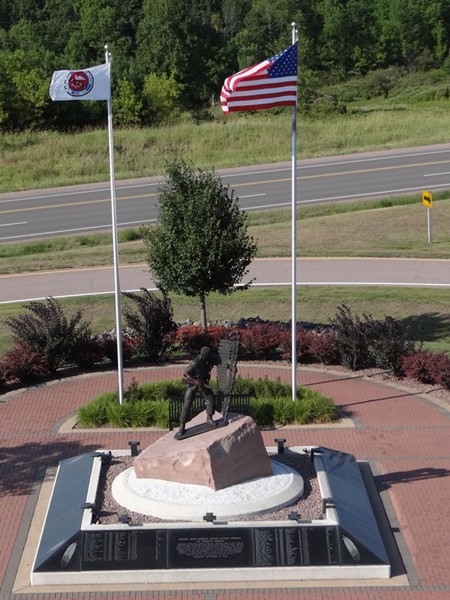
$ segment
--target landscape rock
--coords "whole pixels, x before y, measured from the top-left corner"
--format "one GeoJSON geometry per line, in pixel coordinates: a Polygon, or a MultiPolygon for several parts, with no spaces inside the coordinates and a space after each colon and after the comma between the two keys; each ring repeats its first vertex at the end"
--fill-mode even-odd
{"type": "MultiPolygon", "coordinates": [[[[160,479],[175,482],[207,486],[217,490],[259,477],[269,476],[273,473],[260,431],[251,417],[238,415],[229,415],[230,421],[228,425],[214,428],[198,435],[175,440],[175,431],[170,432],[145,449],[135,460],[134,469],[138,478],[160,479]]],[[[203,412],[187,423],[186,430],[204,424],[207,415],[203,412]]]]}

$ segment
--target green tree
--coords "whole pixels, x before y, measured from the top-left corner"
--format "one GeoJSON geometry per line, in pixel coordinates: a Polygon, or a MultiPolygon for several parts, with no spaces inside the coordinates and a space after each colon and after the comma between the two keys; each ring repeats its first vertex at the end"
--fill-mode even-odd
{"type": "Polygon", "coordinates": [[[157,75],[151,72],[145,79],[142,93],[144,106],[144,117],[146,122],[153,124],[160,124],[175,116],[179,108],[181,90],[181,86],[177,83],[172,75],[169,77],[165,75],[157,75]]]}
{"type": "MultiPolygon", "coordinates": [[[[219,176],[214,172],[195,172],[182,162],[169,165],[167,178],[160,191],[160,213],[158,226],[143,228],[143,238],[148,250],[148,263],[159,287],[166,292],[171,291],[200,299],[201,326],[204,332],[207,328],[205,297],[210,293],[231,294],[247,273],[247,268],[256,255],[256,244],[247,232],[247,215],[239,210],[238,202],[232,190],[222,184],[219,176]]],[[[250,286],[251,281],[242,288],[250,286]]]]}
{"type": "Polygon", "coordinates": [[[245,25],[236,36],[236,43],[238,50],[239,65],[241,69],[276,54],[292,43],[292,33],[291,22],[295,18],[297,7],[297,0],[254,0],[244,20],[245,25]]]}
{"type": "Polygon", "coordinates": [[[210,100],[212,94],[217,92],[230,67],[224,47],[226,43],[220,24],[219,10],[220,4],[219,0],[167,0],[155,3],[154,0],[144,0],[142,7],[142,14],[136,37],[136,69],[142,81],[151,73],[173,77],[180,86],[182,103],[189,110],[203,108],[210,100]]]}
{"type": "Polygon", "coordinates": [[[113,103],[114,124],[121,126],[136,126],[140,124],[142,107],[142,103],[137,94],[133,84],[127,80],[119,80],[115,92],[113,103]]]}

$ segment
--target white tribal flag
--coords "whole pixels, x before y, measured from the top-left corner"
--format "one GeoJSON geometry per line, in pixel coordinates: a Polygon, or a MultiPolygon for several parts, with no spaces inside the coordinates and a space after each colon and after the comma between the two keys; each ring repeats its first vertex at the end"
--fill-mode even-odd
{"type": "Polygon", "coordinates": [[[50,98],[55,101],[78,100],[109,100],[111,96],[110,69],[110,62],[85,69],[69,71],[69,70],[54,71],[50,87],[50,98]]]}

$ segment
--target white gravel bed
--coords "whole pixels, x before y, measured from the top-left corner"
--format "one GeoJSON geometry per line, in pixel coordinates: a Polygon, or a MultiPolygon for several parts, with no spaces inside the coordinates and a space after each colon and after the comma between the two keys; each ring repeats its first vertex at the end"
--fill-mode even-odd
{"type": "MultiPolygon", "coordinates": [[[[270,455],[271,459],[285,464],[300,473],[304,481],[304,494],[300,499],[288,507],[269,513],[233,519],[237,521],[280,520],[286,520],[290,512],[297,512],[304,519],[318,520],[323,518],[322,507],[322,499],[315,471],[309,456],[287,453],[282,455],[270,455]]],[[[113,457],[109,466],[102,466],[96,503],[99,508],[97,512],[100,524],[115,524],[121,522],[120,518],[127,514],[133,521],[144,523],[164,522],[163,519],[130,511],[117,503],[110,492],[112,483],[119,473],[133,466],[134,458],[127,456],[125,457],[113,457]]],[[[227,502],[227,489],[215,492],[211,489],[211,494],[220,494],[226,499],[220,501],[223,503],[227,502]]],[[[200,488],[204,491],[204,486],[194,486],[200,488]]]]}

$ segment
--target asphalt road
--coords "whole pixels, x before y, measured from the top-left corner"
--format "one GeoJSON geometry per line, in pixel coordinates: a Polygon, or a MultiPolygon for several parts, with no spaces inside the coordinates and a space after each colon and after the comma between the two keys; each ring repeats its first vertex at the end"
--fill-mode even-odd
{"type": "MultiPolygon", "coordinates": [[[[450,272],[448,260],[415,259],[327,258],[306,258],[297,260],[297,285],[337,285],[352,286],[363,285],[450,288],[450,272]]],[[[103,268],[56,271],[0,276],[0,304],[44,298],[50,296],[57,298],[74,296],[114,293],[114,279],[112,266],[103,268]]],[[[251,265],[248,278],[255,278],[254,286],[291,286],[291,259],[278,259],[257,259],[251,265]]],[[[120,267],[120,287],[123,291],[130,290],[137,290],[142,287],[152,288],[154,285],[146,264],[131,266],[120,267]]]]}
{"type": "MultiPolygon", "coordinates": [[[[299,161],[297,169],[298,188],[297,201],[298,206],[413,193],[417,192],[419,202],[421,190],[426,189],[432,191],[450,188],[450,143],[434,146],[311,159],[299,161]]],[[[0,195],[0,241],[12,241],[109,229],[111,225],[111,207],[109,183],[0,195]]],[[[234,189],[240,201],[240,207],[248,211],[291,205],[291,170],[290,163],[275,164],[223,170],[219,171],[224,182],[234,189]]],[[[116,187],[118,222],[119,227],[127,227],[153,222],[157,219],[157,192],[162,178],[156,177],[126,181],[118,181],[116,187]]]]}

